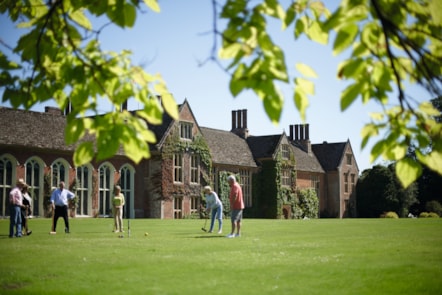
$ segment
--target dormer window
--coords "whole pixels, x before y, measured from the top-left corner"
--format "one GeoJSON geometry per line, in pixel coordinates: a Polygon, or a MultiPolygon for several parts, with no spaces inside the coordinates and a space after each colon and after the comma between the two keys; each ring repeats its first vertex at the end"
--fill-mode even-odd
{"type": "Polygon", "coordinates": [[[180,138],[182,139],[186,139],[191,140],[192,138],[192,132],[193,124],[188,122],[180,122],[180,138]]]}
{"type": "Polygon", "coordinates": [[[346,154],[346,164],[348,165],[352,165],[352,154],[346,154]]]}
{"type": "Polygon", "coordinates": [[[281,149],[282,159],[288,160],[290,157],[290,152],[289,145],[287,144],[282,144],[281,149]]]}

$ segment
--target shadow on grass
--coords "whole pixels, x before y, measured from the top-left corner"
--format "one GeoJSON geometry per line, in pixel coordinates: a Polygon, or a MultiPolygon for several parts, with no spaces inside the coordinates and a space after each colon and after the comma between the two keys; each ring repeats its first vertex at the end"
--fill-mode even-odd
{"type": "Polygon", "coordinates": [[[225,238],[225,236],[221,235],[204,235],[200,236],[196,236],[193,238],[225,238]]]}

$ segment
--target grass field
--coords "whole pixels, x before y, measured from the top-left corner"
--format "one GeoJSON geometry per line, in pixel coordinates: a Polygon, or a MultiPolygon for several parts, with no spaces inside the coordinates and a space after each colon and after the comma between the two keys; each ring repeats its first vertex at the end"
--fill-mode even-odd
{"type": "Polygon", "coordinates": [[[224,235],[204,233],[201,229],[205,220],[173,220],[141,219],[131,220],[131,237],[118,238],[118,234],[112,232],[112,219],[75,218],[70,220],[72,234],[64,234],[63,219],[58,220],[58,235],[49,235],[51,221],[47,219],[30,219],[31,236],[8,239],[9,219],[0,219],[0,294],[232,294],[442,294],[442,219],[361,219],[275,220],[244,219],[242,237],[231,239],[224,238],[230,229],[230,222],[225,220],[224,235]]]}

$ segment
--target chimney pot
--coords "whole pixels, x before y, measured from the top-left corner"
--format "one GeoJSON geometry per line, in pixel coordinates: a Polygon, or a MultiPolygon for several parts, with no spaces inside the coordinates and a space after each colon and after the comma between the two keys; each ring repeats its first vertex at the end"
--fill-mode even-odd
{"type": "Polygon", "coordinates": [[[236,119],[236,111],[233,110],[232,113],[232,130],[236,129],[237,128],[236,119]]]}
{"type": "Polygon", "coordinates": [[[247,128],[247,109],[243,109],[243,128],[247,128]]]}
{"type": "Polygon", "coordinates": [[[305,124],[305,139],[308,140],[309,140],[309,124],[305,124]]]}
{"type": "Polygon", "coordinates": [[[293,134],[293,125],[289,125],[289,136],[291,141],[295,140],[294,139],[293,134]]]}

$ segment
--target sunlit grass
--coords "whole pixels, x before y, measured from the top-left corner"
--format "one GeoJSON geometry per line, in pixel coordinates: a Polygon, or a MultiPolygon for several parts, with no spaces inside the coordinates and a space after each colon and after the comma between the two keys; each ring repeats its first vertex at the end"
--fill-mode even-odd
{"type": "Polygon", "coordinates": [[[141,219],[131,220],[131,237],[126,230],[122,239],[112,232],[112,219],[70,218],[72,234],[63,234],[63,220],[59,219],[57,235],[49,235],[51,221],[47,219],[34,219],[29,222],[34,234],[28,237],[8,239],[9,220],[0,220],[0,294],[227,294],[233,292],[237,294],[440,294],[442,290],[442,219],[369,219],[272,220],[245,219],[241,238],[228,239],[223,236],[230,231],[229,221],[225,220],[224,235],[204,233],[201,228],[204,224],[203,220],[171,220],[141,219]]]}

